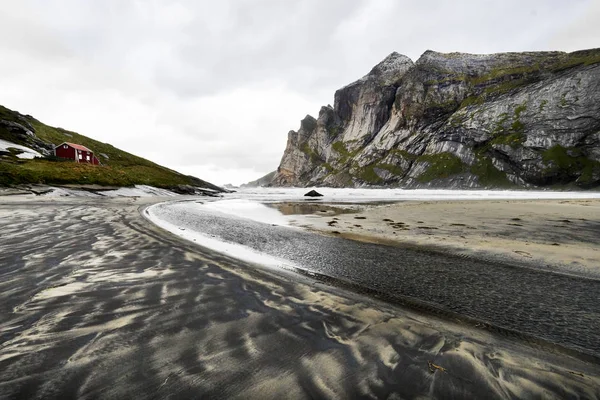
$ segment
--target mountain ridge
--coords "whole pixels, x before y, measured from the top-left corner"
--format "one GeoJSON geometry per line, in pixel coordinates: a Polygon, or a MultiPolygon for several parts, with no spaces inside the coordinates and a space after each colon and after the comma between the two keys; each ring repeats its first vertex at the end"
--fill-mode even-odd
{"type": "Polygon", "coordinates": [[[528,188],[541,187],[594,188],[600,185],[600,84],[600,48],[573,52],[532,52],[488,54],[442,53],[428,50],[415,62],[396,52],[391,53],[366,75],[336,91],[333,106],[322,107],[317,119],[309,115],[302,120],[299,131],[290,131],[285,151],[271,186],[329,186],[342,187],[371,186],[473,188],[528,188]]]}

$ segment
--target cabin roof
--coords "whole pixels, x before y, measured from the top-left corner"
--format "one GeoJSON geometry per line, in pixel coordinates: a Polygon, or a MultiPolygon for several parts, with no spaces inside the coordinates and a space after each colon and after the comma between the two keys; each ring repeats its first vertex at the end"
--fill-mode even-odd
{"type": "Polygon", "coordinates": [[[82,151],[86,151],[92,153],[93,153],[93,151],[82,145],[72,143],[68,142],[64,142],[59,145],[55,147],[59,147],[65,144],[69,145],[69,146],[82,151]]]}

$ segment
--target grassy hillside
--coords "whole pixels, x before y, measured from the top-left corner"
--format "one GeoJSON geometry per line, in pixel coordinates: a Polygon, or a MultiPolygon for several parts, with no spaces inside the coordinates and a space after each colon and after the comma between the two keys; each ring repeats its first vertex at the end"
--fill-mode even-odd
{"type": "Polygon", "coordinates": [[[44,148],[53,148],[48,144],[57,145],[63,142],[70,142],[84,145],[93,151],[103,165],[97,166],[76,163],[72,161],[63,161],[48,157],[43,159],[23,160],[11,155],[0,156],[0,185],[11,185],[29,183],[60,184],[93,184],[109,186],[131,186],[137,184],[144,184],[164,188],[168,188],[180,185],[188,185],[206,188],[219,189],[218,187],[195,177],[184,175],[119,149],[109,144],[100,142],[77,133],[46,125],[31,116],[21,114],[0,106],[0,139],[37,149],[44,148]],[[28,136],[12,122],[34,132],[35,137],[28,136]]]}

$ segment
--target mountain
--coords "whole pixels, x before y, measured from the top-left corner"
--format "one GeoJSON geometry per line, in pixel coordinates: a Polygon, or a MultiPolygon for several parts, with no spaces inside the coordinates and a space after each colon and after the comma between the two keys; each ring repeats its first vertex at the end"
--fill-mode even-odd
{"type": "Polygon", "coordinates": [[[109,144],[100,142],[74,132],[46,125],[29,115],[24,115],[0,106],[0,140],[31,149],[30,154],[37,153],[41,156],[32,159],[21,158],[17,151],[6,144],[3,146],[10,151],[0,151],[0,186],[8,186],[20,184],[70,184],[116,186],[129,186],[141,184],[170,189],[182,193],[190,194],[201,188],[221,192],[221,188],[203,180],[182,174],[116,148],[109,144]],[[103,165],[99,166],[57,159],[52,156],[54,146],[69,141],[90,148],[103,165]]]}
{"type": "Polygon", "coordinates": [[[301,122],[299,131],[289,131],[286,149],[271,186],[307,186],[318,185],[340,187],[383,185],[412,188],[488,188],[513,187],[594,188],[600,186],[600,49],[571,52],[533,52],[481,55],[427,51],[415,62],[397,53],[392,53],[362,78],[335,92],[334,106],[322,107],[317,118],[307,115],[301,122]]]}
{"type": "Polygon", "coordinates": [[[260,187],[269,185],[272,181],[277,171],[273,171],[256,180],[241,185],[242,188],[251,187],[260,187]]]}

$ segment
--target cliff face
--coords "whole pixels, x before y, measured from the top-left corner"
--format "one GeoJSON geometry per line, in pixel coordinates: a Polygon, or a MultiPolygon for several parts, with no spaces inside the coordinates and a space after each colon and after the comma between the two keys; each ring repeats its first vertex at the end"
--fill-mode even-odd
{"type": "Polygon", "coordinates": [[[322,107],[317,119],[307,116],[303,119],[299,131],[289,131],[286,149],[272,186],[307,186],[312,185],[341,186],[387,185],[403,187],[441,187],[456,188],[561,186],[588,188],[600,186],[600,49],[569,53],[553,52],[509,53],[486,55],[427,52],[414,64],[407,56],[393,53],[372,69],[366,76],[336,92],[334,106],[322,107]]]}

